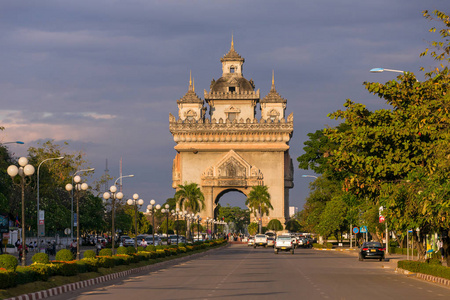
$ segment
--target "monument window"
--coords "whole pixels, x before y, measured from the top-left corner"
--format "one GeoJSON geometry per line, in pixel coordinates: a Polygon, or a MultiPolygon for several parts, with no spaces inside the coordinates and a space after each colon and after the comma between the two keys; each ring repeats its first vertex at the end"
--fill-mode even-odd
{"type": "Polygon", "coordinates": [[[237,113],[233,112],[229,112],[231,113],[228,113],[228,120],[233,121],[237,118],[237,113]]]}
{"type": "Polygon", "coordinates": [[[229,92],[233,93],[234,92],[236,91],[236,87],[229,87],[229,92]]]}
{"type": "Polygon", "coordinates": [[[230,73],[235,73],[235,68],[236,67],[232,66],[230,68],[230,73]]]}

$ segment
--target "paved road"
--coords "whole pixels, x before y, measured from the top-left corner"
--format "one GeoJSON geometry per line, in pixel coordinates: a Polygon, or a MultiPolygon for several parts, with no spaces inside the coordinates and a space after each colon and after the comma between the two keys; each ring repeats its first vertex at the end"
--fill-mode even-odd
{"type": "Polygon", "coordinates": [[[113,281],[106,284],[49,299],[145,299],[149,298],[160,299],[311,299],[450,299],[450,289],[394,273],[393,269],[382,268],[380,261],[370,260],[359,262],[355,256],[329,251],[319,251],[308,249],[298,249],[294,255],[286,253],[274,254],[272,249],[254,249],[245,245],[232,245],[232,246],[215,251],[203,257],[159,270],[140,274],[129,278],[113,281]]]}

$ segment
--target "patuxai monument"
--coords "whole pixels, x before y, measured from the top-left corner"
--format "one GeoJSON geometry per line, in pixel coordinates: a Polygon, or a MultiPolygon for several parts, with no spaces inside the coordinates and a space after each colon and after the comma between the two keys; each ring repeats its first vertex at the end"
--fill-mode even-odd
{"type": "Polygon", "coordinates": [[[289,142],[293,133],[293,114],[285,115],[287,101],[279,95],[275,88],[274,77],[272,72],[272,85],[269,93],[261,99],[259,89],[255,90],[254,82],[245,78],[243,74],[244,59],[235,50],[232,38],[230,51],[220,59],[222,66],[222,75],[219,79],[211,81],[210,90],[204,90],[204,101],[196,94],[194,85],[190,79],[188,92],[178,102],[178,118],[170,114],[170,131],[176,144],[174,148],[177,152],[173,164],[173,189],[182,184],[197,182],[205,196],[205,205],[200,214],[203,219],[215,217],[217,205],[222,195],[231,191],[238,191],[247,196],[253,186],[262,185],[268,186],[273,208],[269,215],[270,219],[279,219],[283,224],[289,217],[289,191],[293,186],[293,166],[289,151],[289,142]],[[257,120],[256,113],[259,104],[261,118],[257,120]]]}

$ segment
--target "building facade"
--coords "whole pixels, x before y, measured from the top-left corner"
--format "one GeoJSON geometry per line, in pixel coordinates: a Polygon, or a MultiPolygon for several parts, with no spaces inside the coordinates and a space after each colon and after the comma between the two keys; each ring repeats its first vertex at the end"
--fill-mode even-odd
{"type": "Polygon", "coordinates": [[[217,205],[221,196],[230,191],[237,191],[247,196],[253,186],[262,185],[268,186],[273,208],[269,215],[271,219],[277,218],[284,223],[289,217],[289,191],[293,186],[293,167],[289,152],[289,142],[293,133],[293,113],[286,117],[285,113],[287,101],[279,95],[275,88],[273,73],[271,91],[261,99],[259,90],[255,90],[255,83],[243,77],[243,65],[245,60],[235,51],[232,39],[230,51],[221,58],[222,68],[222,76],[217,80],[212,79],[209,91],[204,90],[204,101],[197,95],[191,77],[187,93],[178,102],[178,117],[169,115],[169,127],[175,143],[176,156],[173,162],[173,188],[177,189],[179,185],[195,182],[199,185],[205,196],[205,205],[200,213],[202,219],[215,217],[217,205]],[[256,119],[256,111],[258,104],[261,111],[261,119],[256,119]],[[209,116],[205,115],[208,110],[209,116]]]}

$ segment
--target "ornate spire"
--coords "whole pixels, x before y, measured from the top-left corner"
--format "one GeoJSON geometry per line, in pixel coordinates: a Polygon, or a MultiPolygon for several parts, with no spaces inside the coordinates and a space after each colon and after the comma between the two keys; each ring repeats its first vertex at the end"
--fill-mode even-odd
{"type": "Polygon", "coordinates": [[[274,75],[274,69],[272,72],[272,82],[271,89],[267,96],[260,100],[260,103],[269,103],[267,102],[274,103],[286,103],[287,101],[287,100],[281,97],[278,93],[275,88],[274,75]]]}
{"type": "Polygon", "coordinates": [[[274,70],[272,70],[272,85],[271,90],[275,90],[274,75],[274,70]]]}
{"type": "Polygon", "coordinates": [[[184,95],[181,99],[177,100],[177,103],[203,103],[203,100],[198,97],[195,92],[195,85],[194,80],[192,77],[192,71],[190,71],[189,86],[188,92],[184,95]]]}
{"type": "Polygon", "coordinates": [[[222,58],[221,57],[221,62],[228,61],[238,61],[243,62],[246,60],[243,58],[235,51],[234,46],[234,39],[232,34],[231,45],[229,52],[222,58]]]}

